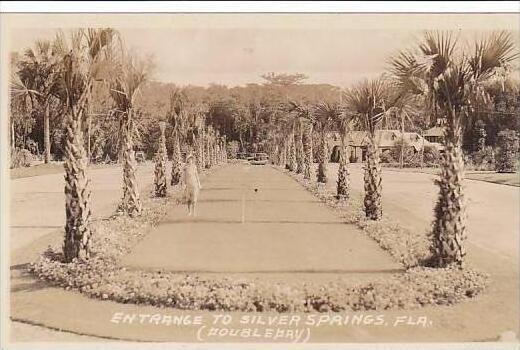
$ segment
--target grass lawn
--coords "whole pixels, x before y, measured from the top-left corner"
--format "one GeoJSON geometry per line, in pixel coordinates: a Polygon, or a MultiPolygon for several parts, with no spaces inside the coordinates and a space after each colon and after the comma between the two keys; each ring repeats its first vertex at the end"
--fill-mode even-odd
{"type": "MultiPolygon", "coordinates": [[[[10,169],[10,178],[14,179],[38,176],[43,175],[60,173],[64,173],[63,162],[52,162],[47,164],[43,163],[35,165],[28,167],[22,167],[18,168],[10,169]]],[[[113,165],[107,164],[93,164],[88,167],[95,169],[108,167],[113,165]]]]}
{"type": "MultiPolygon", "coordinates": [[[[498,173],[494,171],[483,171],[467,170],[465,175],[466,179],[483,181],[488,182],[499,184],[514,186],[520,186],[520,178],[519,173],[498,173]]],[[[405,172],[419,172],[431,174],[439,174],[440,169],[436,168],[404,168],[404,169],[389,167],[383,167],[383,171],[387,170],[405,172]]]]}
{"type": "Polygon", "coordinates": [[[467,179],[477,180],[495,183],[500,184],[515,186],[520,186],[520,177],[518,173],[497,173],[493,171],[469,171],[465,174],[467,179]]]}

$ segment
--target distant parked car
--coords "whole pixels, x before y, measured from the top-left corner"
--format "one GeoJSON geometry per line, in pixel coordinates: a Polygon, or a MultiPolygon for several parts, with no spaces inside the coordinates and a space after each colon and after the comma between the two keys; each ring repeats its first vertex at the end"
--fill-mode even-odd
{"type": "Polygon", "coordinates": [[[135,154],[135,158],[138,163],[141,163],[145,161],[145,156],[144,152],[140,151],[137,151],[135,154]]]}
{"type": "Polygon", "coordinates": [[[268,162],[269,157],[268,156],[266,153],[256,153],[253,159],[250,161],[252,165],[266,165],[268,162]]]}
{"type": "Polygon", "coordinates": [[[246,156],[246,160],[249,161],[253,161],[255,158],[255,154],[253,153],[248,153],[246,156]]]}

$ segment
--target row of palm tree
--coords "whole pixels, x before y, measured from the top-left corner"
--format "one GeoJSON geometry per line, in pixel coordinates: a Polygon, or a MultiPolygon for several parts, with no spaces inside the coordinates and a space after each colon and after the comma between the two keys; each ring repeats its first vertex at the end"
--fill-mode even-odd
{"type": "Polygon", "coordinates": [[[415,48],[401,52],[389,59],[389,72],[381,77],[360,82],[342,92],[341,101],[310,104],[303,102],[291,102],[286,110],[287,116],[279,119],[278,132],[289,137],[273,137],[272,155],[277,164],[297,173],[303,172],[306,179],[311,179],[313,133],[317,133],[319,146],[316,182],[327,183],[327,134],[331,129],[338,130],[341,138],[340,157],[337,185],[337,199],[346,199],[349,195],[348,148],[348,134],[355,127],[362,128],[367,132],[366,147],[366,162],[364,168],[364,207],[366,218],[379,221],[382,217],[382,185],[378,143],[375,133],[384,122],[393,119],[403,127],[404,121],[414,113],[423,113],[431,116],[432,122],[442,117],[446,122],[444,151],[440,176],[436,183],[440,187],[431,236],[432,240],[433,265],[441,267],[453,264],[464,266],[464,242],[466,235],[466,203],[464,193],[464,165],[461,146],[462,129],[474,110],[490,102],[486,88],[498,79],[506,79],[512,63],[519,55],[509,32],[495,32],[474,43],[471,51],[465,51],[450,32],[427,32],[415,48]],[[295,156],[294,125],[298,128],[297,135],[304,135],[303,158],[295,156]],[[302,164],[293,166],[293,159],[302,164]]]}
{"type": "MultiPolygon", "coordinates": [[[[109,115],[119,120],[119,147],[123,173],[122,179],[123,195],[118,209],[123,214],[133,217],[141,215],[142,205],[136,173],[137,168],[134,148],[137,134],[135,101],[144,83],[149,79],[151,70],[150,62],[129,53],[116,30],[109,28],[71,30],[67,35],[60,30],[53,41],[37,42],[35,50],[27,50],[25,63],[11,77],[11,99],[22,107],[29,104],[32,110],[42,111],[45,117],[45,152],[47,161],[50,155],[48,122],[50,101],[58,102],[64,115],[66,133],[65,148],[65,205],[66,217],[63,253],[65,262],[88,258],[90,254],[89,245],[92,234],[90,223],[91,219],[91,198],[90,179],[88,175],[88,158],[84,137],[85,127],[92,110],[94,93],[106,95],[101,97],[111,101],[109,115]],[[37,73],[42,69],[46,69],[45,74],[37,73]]],[[[224,160],[225,142],[212,127],[204,125],[205,109],[173,96],[171,109],[173,113],[172,121],[174,142],[172,184],[180,182],[181,144],[187,144],[201,166],[210,167],[224,160]]],[[[156,160],[155,176],[156,196],[166,196],[166,169],[165,124],[159,123],[161,133],[156,160]]]]}

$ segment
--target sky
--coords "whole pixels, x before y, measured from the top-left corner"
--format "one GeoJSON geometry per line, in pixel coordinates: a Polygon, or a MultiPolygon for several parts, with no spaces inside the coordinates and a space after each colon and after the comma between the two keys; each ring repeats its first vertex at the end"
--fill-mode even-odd
{"type": "Polygon", "coordinates": [[[152,55],[156,65],[153,79],[183,85],[189,84],[206,86],[211,83],[224,84],[231,86],[263,81],[261,75],[268,72],[303,73],[309,76],[308,83],[328,83],[345,87],[366,77],[374,77],[382,73],[387,66],[387,59],[399,50],[413,46],[424,30],[453,30],[464,42],[494,30],[507,29],[513,32],[518,44],[520,18],[518,14],[425,14],[421,15],[403,14],[316,14],[312,15],[298,14],[183,14],[146,15],[115,15],[79,16],[21,15],[10,19],[9,30],[10,48],[17,51],[29,45],[37,38],[52,38],[57,27],[63,28],[92,25],[110,25],[119,30],[127,46],[133,51],[141,55],[152,55]]]}

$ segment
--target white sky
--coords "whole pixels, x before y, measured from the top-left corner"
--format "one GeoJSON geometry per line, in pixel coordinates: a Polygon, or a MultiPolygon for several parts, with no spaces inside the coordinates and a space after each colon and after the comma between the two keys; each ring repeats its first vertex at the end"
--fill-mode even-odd
{"type": "Polygon", "coordinates": [[[398,50],[410,46],[425,29],[453,30],[460,33],[463,40],[480,35],[491,30],[506,29],[513,31],[518,40],[519,14],[389,14],[322,14],[318,15],[292,14],[218,14],[148,15],[12,15],[10,19],[10,47],[14,50],[19,50],[29,45],[37,38],[52,38],[55,30],[49,28],[94,25],[111,25],[120,31],[128,47],[144,55],[153,55],[157,66],[154,79],[181,84],[206,85],[210,83],[219,83],[232,86],[261,81],[260,75],[267,72],[305,73],[310,77],[309,82],[326,83],[344,86],[363,78],[375,76],[384,71],[387,58],[398,50]]]}

